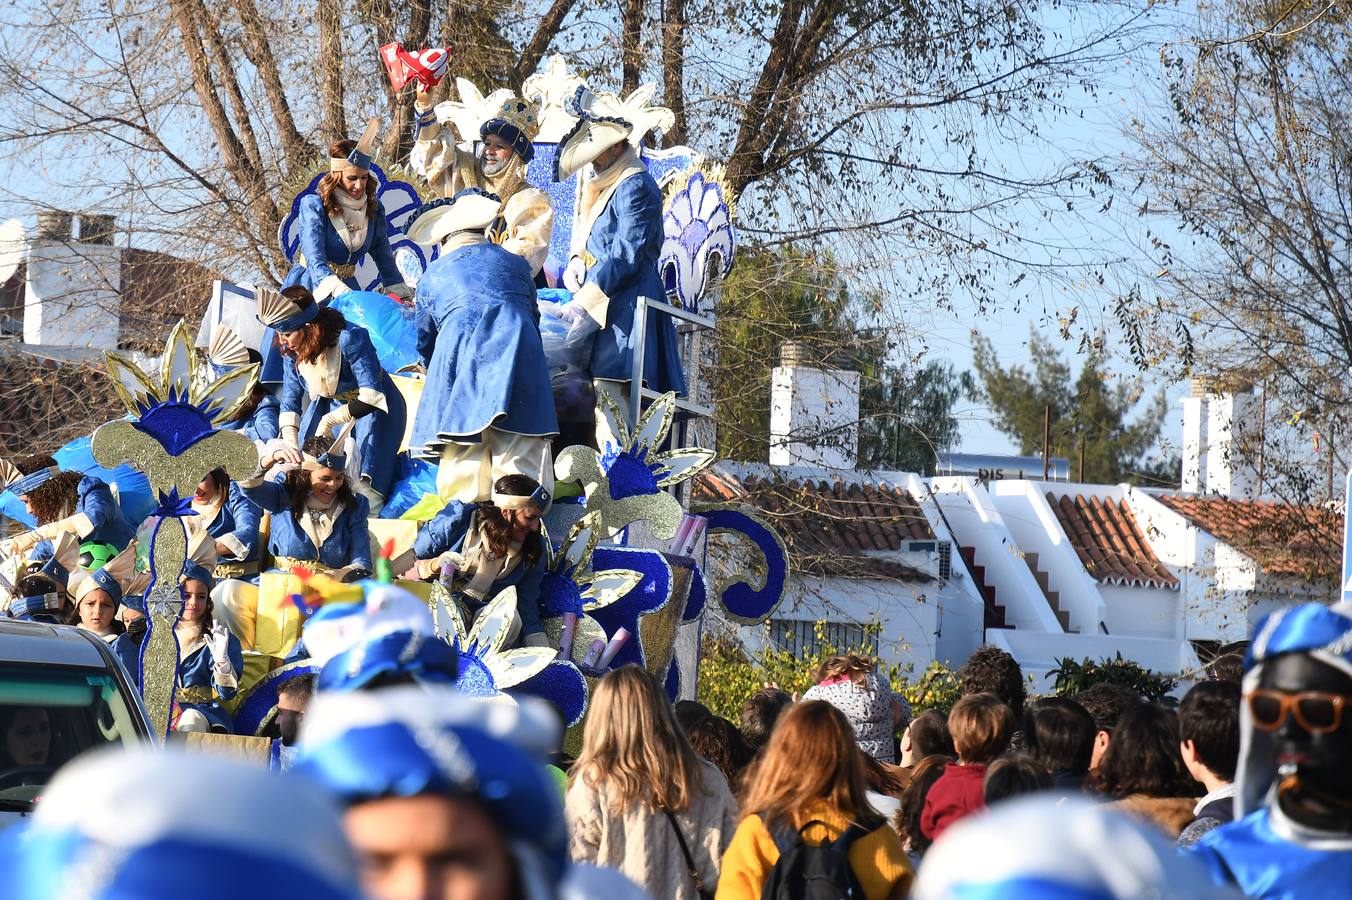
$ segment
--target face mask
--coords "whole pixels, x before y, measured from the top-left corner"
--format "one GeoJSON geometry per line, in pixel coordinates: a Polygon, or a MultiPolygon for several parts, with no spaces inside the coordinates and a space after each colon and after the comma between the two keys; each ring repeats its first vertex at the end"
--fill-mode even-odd
{"type": "Polygon", "coordinates": [[[139,617],[126,624],[125,629],[126,633],[137,639],[141,638],[147,630],[147,620],[143,617],[139,617]]]}
{"type": "Polygon", "coordinates": [[[300,724],[304,713],[299,711],[284,709],[278,709],[275,719],[279,731],[281,740],[284,746],[293,746],[297,741],[300,724]]]}

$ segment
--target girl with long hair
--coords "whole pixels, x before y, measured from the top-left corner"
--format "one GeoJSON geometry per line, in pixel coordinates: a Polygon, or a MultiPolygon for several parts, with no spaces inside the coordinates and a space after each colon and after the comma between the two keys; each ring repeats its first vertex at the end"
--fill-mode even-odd
{"type": "Polygon", "coordinates": [[[724,777],[714,765],[697,757],[677,727],[669,700],[655,678],[643,668],[630,665],[606,673],[593,692],[580,755],[570,770],[565,809],[570,835],[570,851],[574,860],[618,869],[653,896],[691,900],[711,894],[720,881],[720,862],[736,821],[736,805],[724,777]]]}
{"type": "Polygon", "coordinates": [[[760,898],[781,854],[780,846],[802,843],[836,842],[847,835],[849,867],[867,900],[905,897],[915,876],[896,833],[869,803],[867,768],[848,718],[830,703],[808,700],[791,707],[777,723],[744,797],[742,820],[724,858],[719,900],[749,900],[760,898]]]}
{"type": "Polygon", "coordinates": [[[20,498],[37,522],[38,528],[15,536],[10,541],[10,552],[27,556],[31,560],[47,560],[53,557],[53,541],[64,533],[70,534],[83,544],[109,544],[118,552],[127,546],[134,534],[108,484],[97,477],[59,470],[53,457],[45,455],[31,455],[14,460],[14,469],[22,476],[5,487],[20,498]]]}
{"type": "Polygon", "coordinates": [[[1091,770],[1085,781],[1086,790],[1103,796],[1119,809],[1152,822],[1175,839],[1195,817],[1194,808],[1196,801],[1204,792],[1187,771],[1181,757],[1178,718],[1174,711],[1154,703],[1141,703],[1130,708],[1120,719],[1099,765],[1091,770]]]}
{"type": "Polygon", "coordinates": [[[212,538],[218,562],[213,573],[215,578],[245,578],[256,580],[258,574],[260,510],[256,504],[245,496],[240,487],[232,481],[224,469],[218,468],[208,473],[198,485],[191,502],[195,516],[186,520],[190,529],[206,531],[212,538]]]}
{"type": "Polygon", "coordinates": [[[224,624],[214,622],[210,591],[214,585],[211,574],[202,566],[190,561],[185,567],[182,582],[184,605],[174,629],[179,648],[178,689],[174,698],[178,713],[174,726],[175,730],[186,731],[229,733],[233,732],[233,720],[222,704],[235,696],[243,669],[243,657],[240,641],[224,624]]]}
{"type": "Polygon", "coordinates": [[[456,567],[452,587],[473,614],[508,587],[516,587],[520,641],[529,646],[548,646],[540,621],[539,598],[547,557],[539,523],[549,504],[549,496],[536,481],[526,475],[514,474],[498,478],[489,501],[478,503],[449,502],[418,534],[412,550],[417,560],[410,575],[419,579],[435,577],[446,563],[456,567]]]}

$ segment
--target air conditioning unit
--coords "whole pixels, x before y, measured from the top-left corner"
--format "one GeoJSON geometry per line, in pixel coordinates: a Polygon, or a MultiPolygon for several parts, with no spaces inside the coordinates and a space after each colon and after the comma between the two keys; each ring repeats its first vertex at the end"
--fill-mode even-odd
{"type": "Polygon", "coordinates": [[[927,540],[925,541],[909,541],[907,548],[908,552],[918,553],[937,554],[939,565],[939,576],[941,580],[947,581],[952,579],[955,575],[952,565],[952,545],[949,541],[927,540]]]}

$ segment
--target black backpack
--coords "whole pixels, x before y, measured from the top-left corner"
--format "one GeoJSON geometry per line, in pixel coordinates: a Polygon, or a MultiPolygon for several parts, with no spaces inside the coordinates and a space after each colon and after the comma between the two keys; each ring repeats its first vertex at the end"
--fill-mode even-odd
{"type": "Polygon", "coordinates": [[[856,900],[864,897],[864,892],[850,864],[848,855],[851,844],[869,832],[856,825],[850,825],[836,840],[815,844],[805,842],[804,833],[812,825],[826,825],[818,820],[811,820],[796,831],[783,825],[765,823],[781,855],[767,877],[761,896],[763,900],[856,900]]]}

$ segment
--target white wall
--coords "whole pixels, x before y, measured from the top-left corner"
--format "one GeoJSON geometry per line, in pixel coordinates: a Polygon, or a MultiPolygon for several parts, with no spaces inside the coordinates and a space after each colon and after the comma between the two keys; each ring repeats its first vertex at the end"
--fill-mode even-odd
{"type": "Polygon", "coordinates": [[[1262,429],[1262,399],[1250,392],[1236,394],[1212,394],[1183,398],[1183,462],[1181,488],[1186,493],[1209,493],[1239,499],[1257,499],[1261,495],[1255,461],[1234,450],[1233,444],[1262,429]]]}
{"type": "Polygon", "coordinates": [[[1100,584],[1099,589],[1106,605],[1104,623],[1110,635],[1127,637],[1182,638],[1184,631],[1180,592],[1163,588],[1100,584]]]}
{"type": "MultiPolygon", "coordinates": [[[[1123,657],[1157,673],[1172,675],[1196,673],[1200,668],[1199,662],[1190,644],[1183,640],[1099,635],[1052,634],[1000,629],[992,629],[987,633],[988,642],[1009,652],[1019,663],[1025,676],[1032,676],[1031,693],[1049,693],[1054,681],[1045,674],[1054,667],[1058,658],[1071,658],[1075,660],[1113,658],[1120,652],[1123,657]]],[[[1179,694],[1189,685],[1184,684],[1179,686],[1179,694]]]]}
{"type": "Polygon", "coordinates": [[[35,241],[29,249],[24,316],[24,343],[116,349],[119,337],[119,312],[121,289],[121,248],[103,245],[35,241]]]}
{"type": "Polygon", "coordinates": [[[772,375],[769,463],[779,466],[818,466],[830,469],[854,469],[858,455],[859,387],[860,375],[856,372],[837,370],[826,371],[804,366],[775,366],[772,375]]]}

